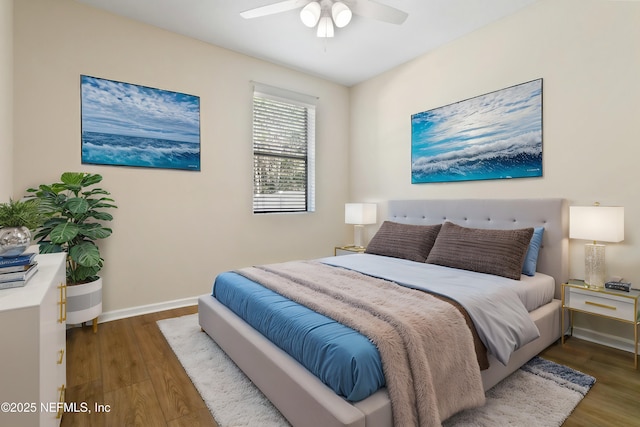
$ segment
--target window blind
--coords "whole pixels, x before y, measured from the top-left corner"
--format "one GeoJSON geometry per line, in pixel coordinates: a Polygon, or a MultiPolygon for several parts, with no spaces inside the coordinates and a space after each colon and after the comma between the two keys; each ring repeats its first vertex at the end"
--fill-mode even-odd
{"type": "Polygon", "coordinates": [[[253,100],[253,138],[254,178],[253,209],[254,213],[298,212],[313,211],[315,187],[314,182],[315,106],[282,96],[282,90],[276,95],[264,90],[255,89],[253,100]]]}

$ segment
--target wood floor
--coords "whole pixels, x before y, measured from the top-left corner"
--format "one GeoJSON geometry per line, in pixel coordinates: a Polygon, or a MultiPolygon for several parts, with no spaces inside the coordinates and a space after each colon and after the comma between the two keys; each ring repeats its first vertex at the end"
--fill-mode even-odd
{"type": "MultiPolygon", "coordinates": [[[[101,324],[96,335],[90,326],[67,330],[67,403],[86,403],[91,412],[66,412],[62,420],[62,427],[79,426],[104,427],[117,426],[191,427],[202,426],[218,427],[201,398],[156,325],[156,320],[196,313],[196,306],[145,315],[101,324]]],[[[633,369],[632,354],[572,338],[563,346],[556,344],[545,350],[541,356],[597,377],[596,384],[564,424],[569,427],[608,426],[640,426],[640,372],[633,369]]]]}
{"type": "Polygon", "coordinates": [[[640,427],[640,370],[634,369],[633,354],[573,338],[565,339],[565,345],[557,344],[551,346],[541,353],[542,357],[568,366],[595,377],[596,383],[563,425],[567,427],[601,427],[605,426],[626,427],[640,427]]]}
{"type": "Polygon", "coordinates": [[[65,427],[75,426],[108,427],[114,426],[193,427],[202,426],[217,427],[215,421],[157,326],[156,321],[161,319],[180,316],[197,312],[197,307],[193,306],[99,324],[98,333],[93,333],[91,327],[74,328],[67,331],[67,402],[86,402],[91,413],[73,412],[64,414],[61,425],[65,427]],[[109,405],[109,412],[98,412],[94,411],[96,405],[109,405]]]}

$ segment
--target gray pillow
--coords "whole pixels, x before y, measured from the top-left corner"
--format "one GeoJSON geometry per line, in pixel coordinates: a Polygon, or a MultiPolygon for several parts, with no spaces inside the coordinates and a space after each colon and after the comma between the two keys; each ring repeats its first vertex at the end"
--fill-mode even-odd
{"type": "Polygon", "coordinates": [[[420,262],[425,262],[440,230],[442,224],[430,225],[419,225],[403,224],[389,221],[385,221],[370,242],[365,251],[365,253],[405,259],[420,262]]]}
{"type": "Polygon", "coordinates": [[[439,265],[501,276],[513,279],[520,280],[524,260],[533,232],[533,228],[506,230],[480,229],[463,227],[450,222],[445,222],[440,231],[426,262],[439,265]]]}

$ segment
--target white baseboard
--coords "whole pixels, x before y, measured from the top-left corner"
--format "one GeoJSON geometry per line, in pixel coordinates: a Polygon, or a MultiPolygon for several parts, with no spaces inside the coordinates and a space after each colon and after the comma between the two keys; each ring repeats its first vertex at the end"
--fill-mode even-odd
{"type": "Polygon", "coordinates": [[[573,336],[588,341],[626,351],[634,353],[634,341],[630,339],[595,331],[589,329],[574,327],[573,330],[573,336]]]}
{"type": "Polygon", "coordinates": [[[105,312],[100,315],[98,322],[101,323],[126,318],[146,314],[173,309],[189,306],[196,305],[199,297],[198,296],[152,304],[105,312]]]}

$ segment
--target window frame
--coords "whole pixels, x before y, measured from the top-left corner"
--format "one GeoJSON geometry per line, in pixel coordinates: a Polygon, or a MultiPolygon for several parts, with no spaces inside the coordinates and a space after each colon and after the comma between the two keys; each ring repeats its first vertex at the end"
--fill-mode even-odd
{"type": "MultiPolygon", "coordinates": [[[[254,82],[254,88],[252,98],[252,135],[253,185],[252,208],[254,214],[303,213],[315,211],[315,140],[316,102],[318,98],[254,82]],[[256,140],[257,134],[263,134],[271,132],[274,138],[280,136],[285,137],[288,129],[284,129],[281,135],[273,134],[273,127],[257,128],[256,98],[274,101],[274,104],[283,105],[291,107],[291,111],[303,109],[305,116],[304,120],[306,143],[306,154],[302,156],[295,153],[295,149],[288,154],[286,148],[280,153],[264,151],[264,140],[256,140]],[[304,164],[305,185],[304,196],[304,206],[299,205],[287,206],[287,196],[272,198],[272,204],[267,203],[263,193],[257,192],[258,180],[258,157],[266,157],[297,161],[303,160],[304,164]],[[259,198],[260,193],[264,196],[259,198]],[[260,146],[262,141],[262,150],[260,146]]],[[[277,113],[276,108],[269,112],[277,113]]],[[[297,117],[302,120],[302,115],[297,117]]]]}

